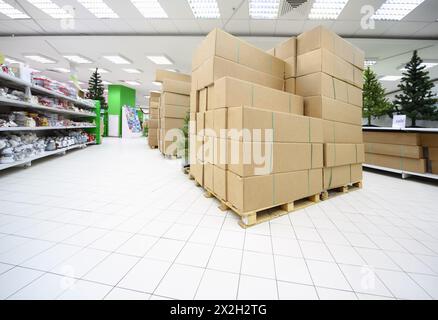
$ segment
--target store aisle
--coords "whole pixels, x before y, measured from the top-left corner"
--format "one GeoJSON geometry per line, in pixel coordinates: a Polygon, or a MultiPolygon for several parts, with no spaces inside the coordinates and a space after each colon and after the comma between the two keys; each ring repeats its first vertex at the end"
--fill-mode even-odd
{"type": "Polygon", "coordinates": [[[182,173],[178,161],[164,160],[157,150],[148,149],[145,139],[123,140],[106,138],[103,144],[35,164],[31,168],[15,170],[0,176],[0,299],[246,299],[367,299],[372,298],[425,299],[438,298],[438,212],[436,208],[438,188],[433,185],[365,172],[364,189],[344,195],[247,230],[240,229],[234,214],[220,212],[216,200],[204,198],[202,191],[182,173]]]}

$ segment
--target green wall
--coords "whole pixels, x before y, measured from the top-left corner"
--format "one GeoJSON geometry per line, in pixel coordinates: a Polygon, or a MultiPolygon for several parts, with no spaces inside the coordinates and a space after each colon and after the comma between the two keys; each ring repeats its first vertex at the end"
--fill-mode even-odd
{"type": "Polygon", "coordinates": [[[119,136],[122,132],[122,123],[121,119],[122,107],[125,105],[132,107],[136,107],[136,90],[122,85],[108,85],[108,115],[119,115],[119,136]]]}

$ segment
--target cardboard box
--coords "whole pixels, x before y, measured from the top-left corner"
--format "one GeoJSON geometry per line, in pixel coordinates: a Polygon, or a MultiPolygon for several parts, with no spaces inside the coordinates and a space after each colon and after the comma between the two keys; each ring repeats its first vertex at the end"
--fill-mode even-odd
{"type": "Polygon", "coordinates": [[[190,174],[194,177],[195,181],[199,183],[202,187],[204,184],[204,165],[200,163],[195,163],[190,165],[190,174]]]}
{"type": "Polygon", "coordinates": [[[294,78],[296,77],[297,63],[297,59],[294,55],[294,57],[292,57],[285,59],[285,79],[294,78]]]}
{"type": "Polygon", "coordinates": [[[174,129],[182,129],[184,125],[184,119],[172,118],[161,118],[161,128],[165,130],[174,129]]]}
{"type": "Polygon", "coordinates": [[[214,167],[213,165],[213,190],[216,195],[223,201],[227,201],[227,171],[215,165],[214,167]]]}
{"type": "Polygon", "coordinates": [[[368,153],[387,155],[394,156],[418,159],[423,158],[423,148],[419,146],[400,145],[394,144],[369,143],[365,143],[365,152],[368,153]]]}
{"type": "Polygon", "coordinates": [[[297,37],[297,55],[301,55],[321,48],[325,48],[358,68],[364,70],[364,62],[365,56],[364,52],[339,36],[338,35],[322,26],[318,26],[318,27],[303,33],[297,37]]]}
{"type": "Polygon", "coordinates": [[[214,165],[210,163],[206,162],[204,164],[204,186],[207,190],[212,191],[213,191],[214,187],[214,183],[213,182],[214,180],[213,175],[213,171],[214,165]]]}
{"type": "Polygon", "coordinates": [[[214,91],[215,96],[213,109],[237,107],[245,106],[281,112],[303,115],[303,98],[299,96],[278,90],[229,77],[225,77],[215,82],[214,91]]]}
{"type": "Polygon", "coordinates": [[[158,119],[154,120],[156,119],[151,119],[149,120],[148,121],[148,128],[152,129],[156,128],[155,129],[159,127],[159,121],[158,119]]]}
{"type": "Polygon", "coordinates": [[[160,103],[159,101],[155,102],[154,101],[150,101],[149,106],[150,109],[156,109],[160,108],[160,103]]]}
{"type": "Polygon", "coordinates": [[[161,98],[161,106],[168,104],[171,105],[176,105],[190,107],[190,97],[189,95],[185,95],[177,94],[169,92],[163,92],[161,98]]]}
{"type": "Polygon", "coordinates": [[[198,112],[196,115],[196,134],[199,135],[203,136],[204,135],[205,123],[205,113],[198,112]]]}
{"type": "Polygon", "coordinates": [[[226,76],[248,81],[279,90],[283,90],[283,76],[280,78],[274,77],[268,74],[260,72],[237,63],[218,57],[212,57],[206,61],[192,73],[193,80],[192,85],[192,89],[200,90],[213,85],[215,81],[226,76]]]}
{"type": "Polygon", "coordinates": [[[357,85],[359,80],[355,79],[355,67],[332,53],[325,49],[320,49],[297,56],[297,77],[319,72],[323,72],[336,78],[354,85],[357,85]]]}
{"type": "Polygon", "coordinates": [[[248,141],[248,137],[237,137],[232,133],[239,132],[243,129],[248,129],[252,136],[252,141],[266,141],[267,128],[273,134],[272,141],[276,142],[315,143],[323,143],[323,131],[322,120],[320,119],[285,113],[276,112],[272,112],[260,109],[245,107],[239,108],[228,108],[227,119],[228,129],[236,129],[228,132],[229,138],[235,140],[248,141]],[[255,134],[257,132],[262,134],[255,134]]]}
{"type": "Polygon", "coordinates": [[[207,110],[207,105],[208,103],[207,99],[208,91],[207,93],[207,88],[203,88],[205,89],[199,90],[199,112],[206,112],[207,110]]]}
{"type": "Polygon", "coordinates": [[[162,83],[162,91],[165,92],[170,92],[178,94],[186,95],[190,95],[191,89],[191,82],[174,80],[169,79],[165,79],[162,83]]]}
{"type": "Polygon", "coordinates": [[[317,72],[296,78],[296,94],[304,97],[315,96],[322,96],[352,104],[361,107],[363,106],[362,90],[348,83],[321,72],[317,72]]]}
{"type": "Polygon", "coordinates": [[[148,142],[149,146],[154,147],[158,145],[158,139],[157,135],[148,135],[148,142]]]}
{"type": "Polygon", "coordinates": [[[162,106],[162,116],[168,118],[173,118],[184,119],[190,111],[189,107],[184,106],[172,105],[167,104],[162,106]]]}
{"type": "Polygon", "coordinates": [[[438,161],[434,161],[436,160],[432,161],[429,161],[429,169],[428,171],[433,174],[438,174],[438,161]]]}
{"type": "Polygon", "coordinates": [[[286,79],[284,83],[284,90],[289,93],[296,94],[296,78],[288,78],[290,79],[286,79]]]}
{"type": "Polygon", "coordinates": [[[305,170],[323,168],[323,144],[297,143],[275,143],[253,142],[245,142],[234,140],[227,140],[227,150],[224,152],[227,156],[227,169],[242,177],[246,177],[258,175],[263,175],[275,173],[281,173],[305,170]]]}
{"type": "Polygon", "coordinates": [[[212,110],[214,109],[215,99],[215,89],[214,85],[212,85],[207,88],[207,110],[212,110]]]}
{"type": "Polygon", "coordinates": [[[155,81],[160,82],[164,82],[166,79],[179,81],[190,82],[191,80],[191,76],[189,75],[171,71],[158,69],[157,71],[156,69],[156,74],[155,81]]]}
{"type": "Polygon", "coordinates": [[[433,147],[438,147],[438,133],[422,133],[420,134],[421,140],[421,144],[422,146],[433,147]]]}
{"type": "Polygon", "coordinates": [[[365,156],[365,163],[372,165],[389,168],[395,169],[403,171],[413,172],[420,173],[426,173],[426,159],[420,159],[406,158],[391,156],[366,153],[365,156]]]}
{"type": "Polygon", "coordinates": [[[319,96],[315,96],[313,97],[308,97],[304,98],[304,102],[305,110],[304,114],[307,116],[328,120],[336,121],[341,122],[362,126],[362,108],[340,101],[335,100],[330,98],[319,96]]]}
{"type": "Polygon", "coordinates": [[[216,137],[226,138],[227,131],[226,130],[228,127],[228,115],[227,110],[229,109],[223,108],[221,109],[216,109],[212,112],[214,112],[213,121],[213,129],[215,133],[216,137]]]}
{"type": "Polygon", "coordinates": [[[214,161],[213,161],[215,165],[223,170],[227,170],[228,168],[228,141],[227,139],[215,138],[214,141],[214,161]]]}
{"type": "Polygon", "coordinates": [[[327,120],[323,120],[323,124],[324,140],[325,143],[348,143],[359,144],[363,143],[362,126],[355,125],[327,120]]]}
{"type": "Polygon", "coordinates": [[[205,112],[205,130],[204,135],[207,136],[215,136],[214,125],[214,111],[213,110],[205,112]]]}
{"type": "Polygon", "coordinates": [[[298,56],[297,55],[297,39],[296,37],[292,37],[284,41],[275,47],[273,50],[275,56],[283,60],[287,60],[289,58],[298,56]]]}
{"type": "Polygon", "coordinates": [[[421,137],[419,133],[403,132],[379,131],[364,131],[363,136],[364,142],[369,143],[378,143],[389,144],[421,146],[421,137]]]}
{"type": "Polygon", "coordinates": [[[199,112],[199,100],[198,93],[196,90],[192,90],[190,94],[190,111],[191,113],[195,113],[199,112]]]}
{"type": "Polygon", "coordinates": [[[292,202],[322,192],[322,169],[298,171],[271,175],[256,176],[243,178],[227,170],[227,197],[228,201],[240,214],[245,215],[254,211],[257,211],[292,202]]]}
{"type": "MultiPolygon", "coordinates": [[[[429,147],[427,150],[428,154],[428,158],[429,160],[433,160],[438,161],[438,148],[436,147],[429,147]]],[[[420,159],[422,157],[422,153],[421,155],[420,159]]]]}
{"type": "Polygon", "coordinates": [[[364,158],[364,144],[324,144],[324,167],[335,167],[353,164],[363,163],[365,159],[364,158]]]}
{"type": "Polygon", "coordinates": [[[328,190],[339,187],[362,181],[363,177],[362,176],[362,164],[353,164],[349,165],[334,167],[325,167],[323,170],[323,176],[324,182],[323,186],[324,190],[328,190]]]}
{"type": "Polygon", "coordinates": [[[239,64],[277,78],[283,79],[284,73],[284,61],[269,54],[250,44],[219,29],[215,29],[210,32],[195,51],[192,63],[192,71],[199,69],[206,61],[214,57],[219,57],[239,64]]]}
{"type": "Polygon", "coordinates": [[[149,109],[149,114],[151,119],[155,119],[159,117],[159,113],[158,109],[152,108],[149,109]]]}

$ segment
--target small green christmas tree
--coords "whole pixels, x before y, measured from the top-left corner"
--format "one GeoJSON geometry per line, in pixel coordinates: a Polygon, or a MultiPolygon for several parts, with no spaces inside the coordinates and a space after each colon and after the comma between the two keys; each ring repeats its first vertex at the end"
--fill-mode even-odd
{"type": "Polygon", "coordinates": [[[404,114],[412,120],[412,127],[416,127],[416,120],[429,120],[435,118],[437,114],[437,109],[435,105],[437,101],[431,90],[434,86],[434,85],[429,76],[429,72],[425,70],[426,66],[422,65],[423,61],[418,55],[416,49],[410,61],[406,66],[406,70],[403,75],[401,82],[398,86],[402,93],[395,96],[396,100],[394,101],[395,111],[400,114],[404,114]]]}
{"type": "Polygon", "coordinates": [[[99,100],[101,104],[101,108],[107,108],[106,99],[105,101],[104,92],[104,86],[103,86],[100,74],[98,72],[98,68],[96,68],[96,69],[92,74],[88,83],[89,87],[88,88],[87,98],[90,99],[95,100],[99,100]]]}
{"type": "Polygon", "coordinates": [[[371,119],[386,115],[392,110],[392,106],[389,102],[385,97],[385,90],[377,78],[377,75],[368,67],[364,72],[363,102],[363,117],[367,119],[367,125],[371,127],[371,119]]]}

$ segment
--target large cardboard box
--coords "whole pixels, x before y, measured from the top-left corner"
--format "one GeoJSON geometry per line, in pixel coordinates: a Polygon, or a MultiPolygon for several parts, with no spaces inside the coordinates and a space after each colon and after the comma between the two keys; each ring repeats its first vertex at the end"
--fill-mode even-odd
{"type": "Polygon", "coordinates": [[[402,145],[394,144],[372,143],[365,143],[365,152],[367,153],[387,155],[401,157],[418,159],[423,158],[423,148],[420,146],[416,146],[402,145]]]}
{"type": "Polygon", "coordinates": [[[191,89],[191,83],[186,81],[181,81],[169,79],[164,79],[163,83],[162,84],[162,91],[165,92],[170,92],[178,94],[186,95],[190,95],[191,89]]]}
{"type": "Polygon", "coordinates": [[[281,173],[321,168],[323,167],[323,144],[297,143],[275,143],[253,142],[245,142],[234,140],[228,140],[226,153],[227,157],[227,169],[242,177],[247,177],[257,175],[263,175],[275,173],[281,173]]]}
{"type": "Polygon", "coordinates": [[[199,100],[198,93],[196,90],[192,90],[190,94],[190,111],[191,113],[195,113],[199,112],[199,100]]]}
{"type": "Polygon", "coordinates": [[[318,26],[318,27],[303,33],[297,37],[297,55],[301,55],[306,53],[312,51],[322,48],[326,49],[337,55],[346,61],[354,65],[358,68],[362,70],[364,69],[364,64],[365,56],[364,52],[339,36],[338,35],[322,26],[318,26]]]}
{"type": "Polygon", "coordinates": [[[285,92],[296,94],[296,78],[288,78],[290,79],[286,79],[284,83],[284,91],[287,91],[285,92]]]}
{"type": "Polygon", "coordinates": [[[199,90],[199,112],[205,112],[207,111],[208,97],[208,92],[207,88],[206,88],[199,90]]]}
{"type": "Polygon", "coordinates": [[[374,143],[393,144],[402,145],[421,146],[421,137],[419,133],[403,132],[379,131],[364,131],[363,134],[364,142],[369,143],[374,143]]]}
{"type": "MultiPolygon", "coordinates": [[[[428,158],[429,160],[433,160],[438,161],[438,148],[436,147],[430,147],[426,150],[428,150],[428,158]]],[[[421,156],[422,158],[422,153],[421,156]]]]}
{"type": "Polygon", "coordinates": [[[285,59],[285,79],[294,78],[296,77],[297,63],[297,59],[294,55],[294,57],[292,57],[285,59]]]}
{"type": "Polygon", "coordinates": [[[250,140],[255,141],[292,142],[299,143],[323,143],[323,128],[321,119],[314,118],[291,114],[278,112],[273,112],[255,108],[245,107],[237,107],[235,108],[228,108],[227,116],[228,138],[235,140],[248,141],[250,140]],[[251,134],[251,138],[241,134],[243,129],[251,134]],[[237,138],[234,133],[241,133],[237,138]],[[272,138],[267,136],[271,132],[272,138]]]}
{"type": "Polygon", "coordinates": [[[228,108],[246,106],[269,110],[296,114],[303,115],[303,98],[299,96],[278,90],[229,77],[225,77],[215,82],[214,91],[215,98],[214,101],[214,106],[209,106],[209,109],[228,108]]]}
{"type": "Polygon", "coordinates": [[[184,119],[187,115],[188,114],[190,109],[186,106],[182,106],[166,104],[167,105],[163,105],[162,110],[162,115],[163,117],[184,119]]]}
{"type": "Polygon", "coordinates": [[[199,183],[202,187],[204,184],[204,165],[201,163],[195,163],[190,165],[190,174],[194,177],[195,181],[199,183]]]}
{"type": "Polygon", "coordinates": [[[208,34],[201,44],[195,51],[192,62],[192,71],[194,71],[201,67],[202,64],[213,57],[218,57],[243,65],[247,67],[272,76],[274,77],[283,79],[284,73],[284,61],[271,55],[256,47],[219,29],[215,29],[208,34]]]}
{"type": "Polygon", "coordinates": [[[196,115],[196,134],[199,135],[203,136],[204,135],[205,123],[205,113],[198,112],[196,115]]]}
{"type": "Polygon", "coordinates": [[[327,120],[323,120],[324,142],[327,143],[337,143],[335,144],[344,143],[348,143],[359,144],[363,142],[362,126],[355,125],[327,120]]]}
{"type": "Polygon", "coordinates": [[[260,72],[229,60],[218,57],[212,57],[206,61],[193,72],[192,89],[200,90],[213,85],[215,81],[226,76],[248,81],[276,89],[281,90],[283,89],[283,76],[280,78],[274,77],[268,74],[260,72]]]}
{"type": "Polygon", "coordinates": [[[214,125],[214,112],[215,111],[211,110],[204,113],[205,115],[205,130],[204,135],[207,136],[215,136],[214,125]]]}
{"type": "Polygon", "coordinates": [[[426,173],[426,159],[420,159],[406,158],[391,156],[366,153],[365,156],[365,163],[372,165],[389,168],[395,169],[403,171],[413,172],[420,173],[426,173]]]}
{"type": "Polygon", "coordinates": [[[182,129],[184,125],[184,119],[174,118],[161,118],[161,128],[165,130],[174,129],[182,129]]]}
{"type": "Polygon", "coordinates": [[[357,79],[359,73],[362,78],[362,71],[356,68],[359,72],[355,72],[355,67],[327,50],[323,49],[320,49],[297,56],[297,77],[319,72],[323,72],[340,80],[345,81],[362,89],[363,85],[361,79],[357,79]]]}
{"type": "Polygon", "coordinates": [[[364,144],[324,144],[324,167],[335,167],[353,164],[363,163],[365,159],[364,156],[364,144]]]}
{"type": "Polygon", "coordinates": [[[158,145],[158,139],[157,135],[148,135],[148,142],[149,146],[153,147],[158,145]]]}
{"type": "Polygon", "coordinates": [[[296,94],[304,97],[315,96],[322,96],[341,101],[361,107],[363,106],[362,90],[348,83],[321,72],[317,72],[296,78],[296,94]]]}
{"type": "Polygon", "coordinates": [[[353,164],[349,165],[334,167],[325,167],[323,170],[324,190],[328,190],[339,187],[362,181],[362,164],[353,164]]]}
{"type": "Polygon", "coordinates": [[[433,174],[438,174],[438,161],[432,160],[434,161],[429,161],[429,172],[433,174]]]}
{"type": "Polygon", "coordinates": [[[152,103],[158,103],[159,105],[160,101],[161,94],[160,92],[153,91],[149,93],[151,94],[150,95],[149,102],[152,103]]]}
{"type": "Polygon", "coordinates": [[[159,113],[158,109],[154,108],[150,108],[149,110],[149,114],[151,118],[151,119],[155,119],[159,117],[159,113]]]}
{"type": "Polygon", "coordinates": [[[308,97],[304,98],[305,114],[307,116],[328,120],[337,121],[360,126],[362,123],[362,108],[340,101],[335,100],[330,98],[319,96],[315,96],[313,97],[308,97]]]}
{"type": "Polygon", "coordinates": [[[438,147],[438,133],[424,133],[420,134],[421,138],[421,144],[422,146],[431,147],[438,147]]]}
{"type": "Polygon", "coordinates": [[[166,79],[179,81],[190,82],[191,80],[191,76],[189,75],[171,71],[158,69],[157,71],[156,69],[156,74],[155,81],[160,82],[164,82],[166,79]]]}
{"type": "Polygon", "coordinates": [[[190,96],[188,95],[177,94],[169,92],[163,92],[161,96],[161,106],[168,104],[171,105],[176,105],[190,107],[190,96]]]}
{"type": "Polygon", "coordinates": [[[227,171],[215,165],[213,168],[213,186],[214,184],[213,190],[216,195],[222,200],[227,201],[227,171]]]}
{"type": "Polygon", "coordinates": [[[257,210],[265,209],[295,201],[322,192],[322,169],[315,169],[313,170],[307,170],[276,174],[248,177],[244,178],[237,175],[230,171],[227,171],[227,198],[229,203],[240,213],[244,215],[257,210]]]}
{"type": "Polygon", "coordinates": [[[213,173],[214,165],[208,162],[205,162],[204,165],[204,187],[208,190],[213,191],[214,187],[213,181],[214,181],[213,173]]]}
{"type": "Polygon", "coordinates": [[[157,119],[149,119],[148,122],[148,128],[153,129],[155,129],[159,127],[159,120],[157,119]]]}

